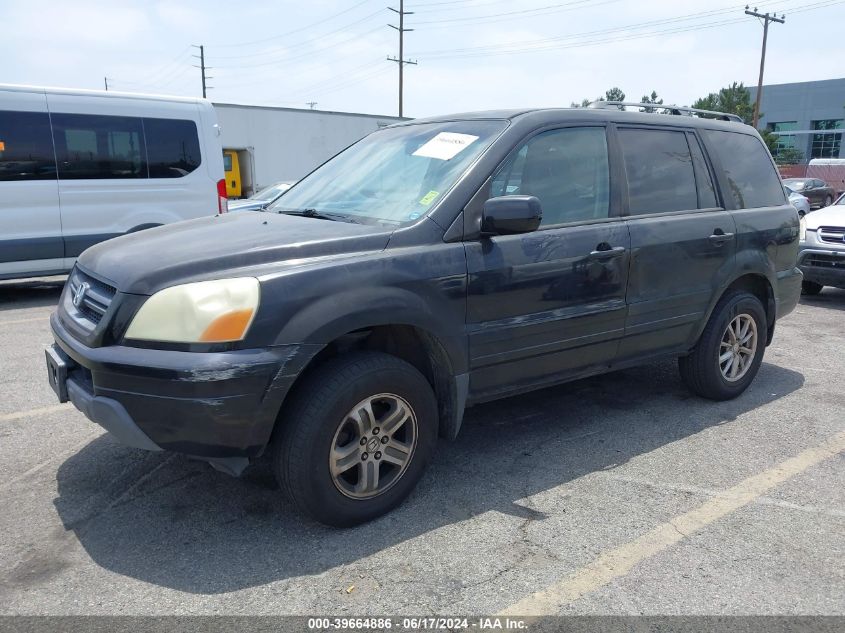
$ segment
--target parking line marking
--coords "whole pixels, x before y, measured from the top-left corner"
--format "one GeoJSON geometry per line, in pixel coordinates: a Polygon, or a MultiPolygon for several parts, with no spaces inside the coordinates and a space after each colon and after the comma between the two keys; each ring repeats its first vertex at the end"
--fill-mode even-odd
{"type": "Polygon", "coordinates": [[[0,414],[0,422],[5,422],[52,413],[63,410],[67,410],[70,405],[69,403],[65,403],[33,409],[14,412],[12,413],[0,414]]]}
{"type": "Polygon", "coordinates": [[[605,552],[587,565],[577,570],[560,582],[525,598],[506,608],[500,615],[529,616],[559,613],[562,607],[630,572],[636,565],[668,548],[707,526],[750,503],[782,483],[827,459],[845,451],[845,432],[841,432],[816,447],[807,450],[722,492],[718,493],[705,503],[658,526],[634,540],[605,552]]]}
{"type": "Polygon", "coordinates": [[[0,321],[0,326],[16,324],[45,320],[49,319],[49,315],[44,315],[40,316],[34,316],[29,318],[4,321],[0,321]]]}

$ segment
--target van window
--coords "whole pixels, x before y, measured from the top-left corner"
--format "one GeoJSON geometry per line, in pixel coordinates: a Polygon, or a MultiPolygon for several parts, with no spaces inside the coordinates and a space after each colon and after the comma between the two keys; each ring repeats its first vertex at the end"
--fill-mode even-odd
{"type": "Polygon", "coordinates": [[[568,128],[544,132],[533,137],[505,162],[496,173],[491,184],[491,196],[520,195],[536,196],[542,205],[544,226],[609,217],[609,165],[605,130],[602,126],[581,128],[568,128]]]}
{"type": "Polygon", "coordinates": [[[198,168],[201,162],[201,155],[196,124],[189,120],[143,118],[143,123],[146,142],[150,178],[176,178],[184,176],[198,168]]]}
{"type": "Polygon", "coordinates": [[[634,215],[699,209],[694,169],[690,149],[684,132],[652,129],[620,129],[619,134],[627,177],[629,198],[629,214],[634,215]]]}
{"type": "Polygon", "coordinates": [[[147,174],[141,119],[131,117],[67,114],[52,114],[54,137],[60,179],[90,179],[145,178],[147,174]]]}
{"type": "Polygon", "coordinates": [[[56,180],[56,166],[50,129],[49,116],[46,112],[34,112],[0,111],[0,181],[35,180],[56,180]]]}
{"type": "Polygon", "coordinates": [[[706,130],[704,134],[709,150],[714,151],[720,162],[728,182],[729,192],[722,192],[727,196],[732,196],[737,208],[752,208],[783,205],[785,201],[780,179],[766,149],[761,140],[751,135],[713,130],[706,130]]]}

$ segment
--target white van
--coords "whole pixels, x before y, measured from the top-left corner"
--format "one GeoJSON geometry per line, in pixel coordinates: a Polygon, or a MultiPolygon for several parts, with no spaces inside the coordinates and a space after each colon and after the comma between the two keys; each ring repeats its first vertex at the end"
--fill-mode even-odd
{"type": "Polygon", "coordinates": [[[212,105],[208,100],[8,85],[0,85],[0,280],[69,272],[77,256],[93,244],[126,233],[181,220],[217,214],[226,210],[226,192],[218,124],[212,105]]]}

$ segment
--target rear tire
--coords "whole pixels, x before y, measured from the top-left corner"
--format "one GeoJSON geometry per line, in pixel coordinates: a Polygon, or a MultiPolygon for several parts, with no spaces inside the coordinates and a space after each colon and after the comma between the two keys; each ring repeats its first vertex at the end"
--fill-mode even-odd
{"type": "Polygon", "coordinates": [[[823,207],[827,207],[832,205],[833,199],[830,195],[826,196],[824,200],[823,207]]]}
{"type": "Polygon", "coordinates": [[[723,296],[716,306],[698,342],[689,355],[679,358],[679,367],[682,380],[693,393],[712,400],[727,400],[739,396],[754,379],[762,361],[767,339],[767,320],[763,306],[757,297],[745,291],[730,291],[723,296]]]}
{"type": "Polygon", "coordinates": [[[321,523],[337,527],[348,527],[374,519],[399,505],[414,488],[431,459],[437,442],[438,408],[432,388],[418,370],[403,360],[380,352],[354,352],[330,360],[306,376],[284,408],[278,422],[278,432],[271,448],[274,473],[282,489],[299,509],[321,523]]]}
{"type": "Polygon", "coordinates": [[[819,294],[822,290],[824,286],[821,284],[811,281],[806,280],[802,282],[801,294],[808,296],[814,296],[819,294]]]}

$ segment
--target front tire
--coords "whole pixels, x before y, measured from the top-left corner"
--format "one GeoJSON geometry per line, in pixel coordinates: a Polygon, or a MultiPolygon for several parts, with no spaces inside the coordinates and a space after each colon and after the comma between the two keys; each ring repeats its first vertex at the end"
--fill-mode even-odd
{"type": "Polygon", "coordinates": [[[280,427],[272,446],[273,470],[283,490],[299,509],[321,523],[337,527],[348,527],[371,520],[393,509],[413,490],[433,455],[437,440],[438,416],[435,396],[425,377],[413,366],[398,358],[379,352],[354,352],[330,360],[306,376],[284,408],[278,423],[280,427]]]}
{"type": "Polygon", "coordinates": [[[698,342],[689,355],[679,358],[679,368],[683,381],[692,392],[706,398],[716,400],[726,400],[734,398],[741,394],[753,380],[761,364],[767,340],[767,320],[763,306],[757,297],[745,291],[731,291],[721,298],[714,310],[698,342]]]}
{"type": "Polygon", "coordinates": [[[812,281],[804,280],[802,283],[802,294],[808,296],[814,296],[819,294],[822,290],[824,286],[821,284],[812,281]]]}

